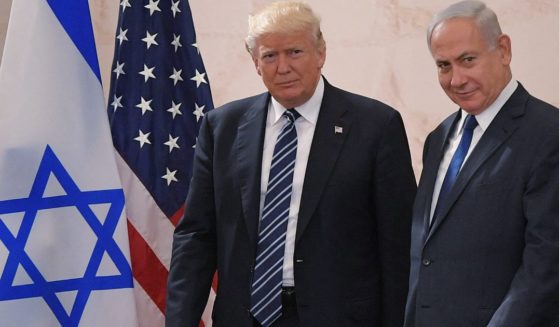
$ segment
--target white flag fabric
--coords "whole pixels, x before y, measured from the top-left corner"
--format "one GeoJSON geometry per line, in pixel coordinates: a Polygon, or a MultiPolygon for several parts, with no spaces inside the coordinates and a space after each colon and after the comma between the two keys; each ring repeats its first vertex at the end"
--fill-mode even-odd
{"type": "Polygon", "coordinates": [[[89,9],[87,0],[17,0],[13,1],[0,75],[0,326],[137,326],[126,218],[124,212],[124,194],[120,184],[104,101],[89,9]]]}

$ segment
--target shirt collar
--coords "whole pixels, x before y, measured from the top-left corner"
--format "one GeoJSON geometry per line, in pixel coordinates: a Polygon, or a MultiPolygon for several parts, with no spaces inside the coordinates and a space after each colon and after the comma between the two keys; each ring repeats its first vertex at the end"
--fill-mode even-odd
{"type": "MultiPolygon", "coordinates": [[[[512,78],[509,82],[501,92],[495,101],[486,109],[476,116],[476,119],[480,128],[484,131],[488,128],[490,124],[504,105],[512,95],[516,89],[518,85],[517,81],[512,78]]],[[[459,126],[463,126],[465,118],[467,114],[461,109],[461,120],[459,126]]]]}
{"type": "MultiPolygon", "coordinates": [[[[317,120],[324,93],[324,82],[322,76],[321,76],[313,94],[309,100],[300,106],[296,107],[295,108],[302,118],[314,125],[316,125],[317,120]]],[[[273,115],[271,122],[274,126],[280,119],[284,112],[284,111],[288,109],[284,107],[272,96],[270,104],[272,110],[268,112],[273,115]]]]}

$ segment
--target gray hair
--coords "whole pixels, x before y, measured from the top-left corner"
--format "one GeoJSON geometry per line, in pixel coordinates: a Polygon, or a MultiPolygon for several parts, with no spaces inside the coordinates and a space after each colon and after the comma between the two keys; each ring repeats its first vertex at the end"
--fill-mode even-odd
{"type": "Polygon", "coordinates": [[[255,48],[257,39],[264,35],[274,33],[291,33],[305,31],[309,31],[315,42],[317,49],[324,51],[326,46],[320,27],[320,19],[312,10],[309,5],[302,2],[288,1],[282,1],[273,3],[256,13],[249,16],[248,23],[249,27],[247,36],[245,42],[246,49],[252,55],[255,48]]]}
{"type": "Polygon", "coordinates": [[[429,49],[431,49],[431,39],[434,29],[443,22],[449,19],[456,18],[472,18],[480,30],[482,35],[488,44],[490,48],[494,48],[497,44],[497,39],[502,33],[497,17],[494,11],[488,7],[483,2],[475,0],[465,0],[453,4],[444,10],[435,15],[430,24],[427,30],[427,41],[429,49]]]}

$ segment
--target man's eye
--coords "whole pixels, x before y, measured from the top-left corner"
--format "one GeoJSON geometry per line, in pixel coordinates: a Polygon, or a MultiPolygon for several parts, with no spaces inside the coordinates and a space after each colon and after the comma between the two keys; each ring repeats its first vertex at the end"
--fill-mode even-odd
{"type": "Polygon", "coordinates": [[[294,49],[290,51],[290,55],[295,56],[297,56],[303,53],[303,50],[298,49],[294,49]]]}
{"type": "Polygon", "coordinates": [[[475,57],[465,57],[464,60],[464,62],[469,63],[473,62],[475,59],[475,57]]]}
{"type": "Polygon", "coordinates": [[[451,66],[447,63],[437,63],[437,66],[438,70],[445,70],[449,68],[451,66]]]}
{"type": "Polygon", "coordinates": [[[271,62],[275,59],[276,55],[272,53],[268,53],[270,54],[263,54],[262,56],[262,60],[265,62],[271,62]]]}

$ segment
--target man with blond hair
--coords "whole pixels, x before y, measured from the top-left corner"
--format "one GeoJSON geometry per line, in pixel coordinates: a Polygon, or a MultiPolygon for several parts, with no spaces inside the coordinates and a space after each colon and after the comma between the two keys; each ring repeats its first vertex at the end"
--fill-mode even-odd
{"type": "Polygon", "coordinates": [[[168,286],[167,326],[197,326],[206,302],[214,271],[218,270],[219,282],[213,312],[213,326],[311,326],[332,327],[379,326],[398,327],[402,326],[409,271],[409,252],[411,207],[416,188],[404,126],[398,112],[383,103],[335,88],[320,75],[327,53],[318,18],[307,5],[296,2],[278,2],[249,17],[249,33],[245,44],[268,92],[227,104],[207,114],[201,128],[195,155],[193,177],[186,207],[186,213],[175,232],[168,286]]]}

